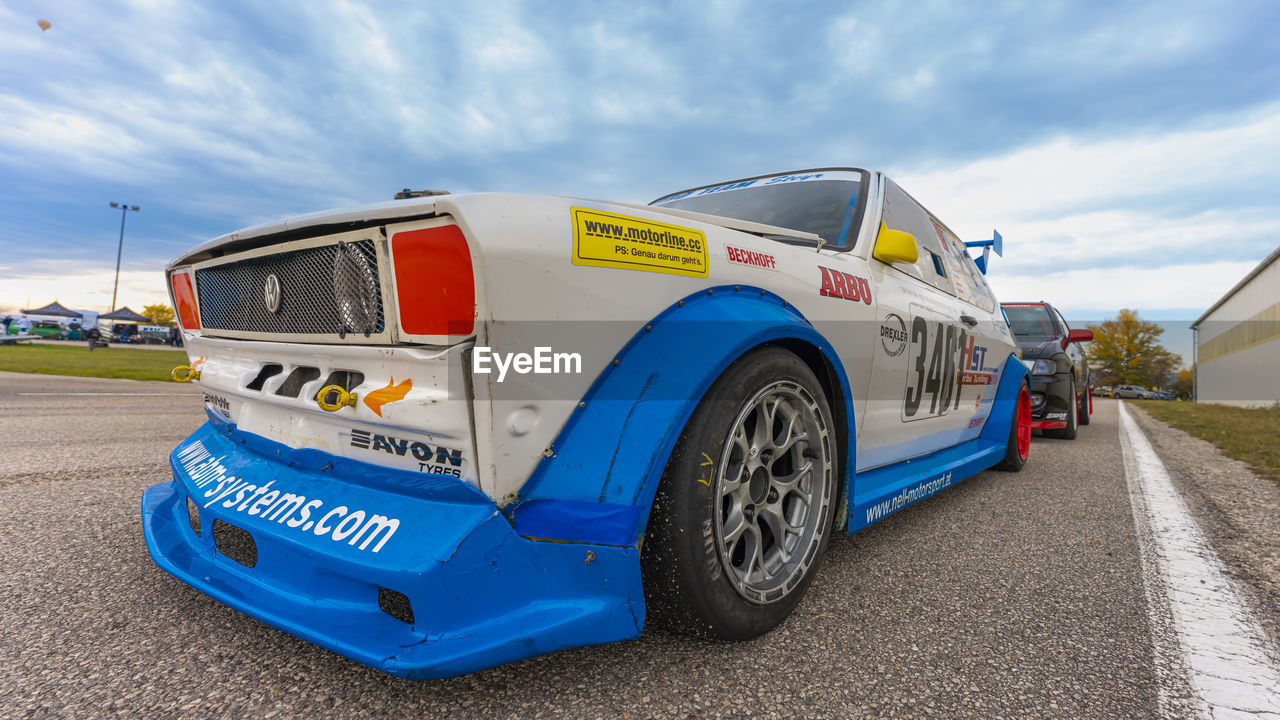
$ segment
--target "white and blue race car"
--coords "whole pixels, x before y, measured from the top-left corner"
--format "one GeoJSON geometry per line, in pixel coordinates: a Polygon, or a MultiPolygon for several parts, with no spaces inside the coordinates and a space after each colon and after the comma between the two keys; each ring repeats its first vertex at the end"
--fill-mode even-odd
{"type": "Polygon", "coordinates": [[[148,550],[159,566],[203,592],[264,622],[389,673],[418,680],[452,676],[556,650],[638,637],[649,614],[712,638],[739,639],[763,634],[787,617],[811,582],[832,532],[853,532],[992,465],[1017,471],[1028,458],[1031,422],[1026,369],[978,260],[950,230],[887,177],[860,169],[826,168],[733,181],[668,195],[646,206],[549,196],[427,194],[353,210],[312,215],[233,233],[195,248],[172,263],[167,274],[191,364],[175,370],[175,379],[199,383],[209,420],[170,456],[174,479],[146,490],[142,508],[148,550]]]}

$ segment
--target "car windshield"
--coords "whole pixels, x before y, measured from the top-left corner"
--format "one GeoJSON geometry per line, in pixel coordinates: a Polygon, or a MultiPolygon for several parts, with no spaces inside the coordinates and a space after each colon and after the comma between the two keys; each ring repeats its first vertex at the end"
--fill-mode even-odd
{"type": "Polygon", "coordinates": [[[816,234],[830,247],[851,248],[856,240],[856,214],[866,186],[858,172],[837,171],[765,177],[687,191],[662,198],[650,204],[766,224],[816,234]]]}
{"type": "Polygon", "coordinates": [[[1051,315],[1046,307],[1042,305],[1002,305],[1013,333],[1020,340],[1047,340],[1057,336],[1051,315]]]}

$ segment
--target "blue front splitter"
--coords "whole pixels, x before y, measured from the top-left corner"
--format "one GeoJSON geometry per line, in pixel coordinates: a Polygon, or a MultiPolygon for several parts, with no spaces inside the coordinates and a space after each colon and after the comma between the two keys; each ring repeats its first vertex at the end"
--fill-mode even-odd
{"type": "Polygon", "coordinates": [[[450,677],[562,649],[640,637],[645,614],[637,548],[535,540],[521,537],[488,498],[458,481],[435,476],[425,485],[420,473],[382,469],[348,461],[324,462],[324,453],[296,450],[208,422],[174,451],[171,460],[175,480],[148,488],[141,504],[148,551],[161,568],[213,598],[273,626],[379,670],[414,680],[450,677]],[[325,501],[322,508],[377,508],[400,519],[400,528],[379,552],[308,532],[214,501],[206,493],[213,483],[198,488],[179,456],[196,441],[230,474],[325,501]],[[257,547],[257,562],[251,569],[214,550],[212,527],[215,518],[249,531],[257,547]],[[379,587],[404,594],[412,604],[413,625],[393,617],[379,607],[379,587]],[[190,527],[187,506],[189,496],[200,506],[200,535],[190,527]]]}

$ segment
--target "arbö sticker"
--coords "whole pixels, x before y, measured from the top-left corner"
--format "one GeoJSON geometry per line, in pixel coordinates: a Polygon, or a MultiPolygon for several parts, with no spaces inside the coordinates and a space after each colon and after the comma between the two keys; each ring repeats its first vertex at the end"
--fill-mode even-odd
{"type": "Polygon", "coordinates": [[[841,298],[852,301],[861,301],[869,305],[872,301],[870,288],[867,280],[840,271],[819,266],[822,275],[820,295],[841,298]]]}

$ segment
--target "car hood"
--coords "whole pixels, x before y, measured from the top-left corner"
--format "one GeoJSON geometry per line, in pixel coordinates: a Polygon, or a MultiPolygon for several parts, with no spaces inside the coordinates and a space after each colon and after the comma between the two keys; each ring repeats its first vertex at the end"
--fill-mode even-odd
{"type": "MultiPolygon", "coordinates": [[[[221,236],[201,244],[177,257],[168,266],[168,270],[232,252],[238,252],[279,242],[282,235],[291,234],[298,238],[342,231],[388,222],[399,222],[459,212],[458,203],[469,198],[493,194],[474,193],[470,194],[454,194],[373,203],[349,209],[327,210],[266,223],[221,236]]],[[[818,242],[822,239],[816,234],[759,223],[678,209],[621,202],[606,202],[610,206],[682,218],[764,236],[776,236],[818,242]]],[[[604,202],[583,198],[572,198],[594,203],[604,202]]]]}
{"type": "Polygon", "coordinates": [[[1026,341],[1018,340],[1023,359],[1035,359],[1050,358],[1061,352],[1061,345],[1059,340],[1042,340],[1026,341]]]}

